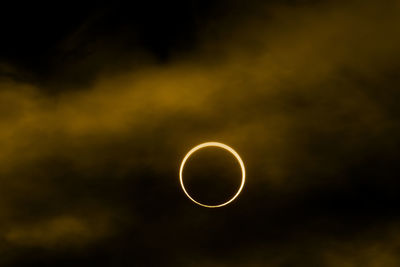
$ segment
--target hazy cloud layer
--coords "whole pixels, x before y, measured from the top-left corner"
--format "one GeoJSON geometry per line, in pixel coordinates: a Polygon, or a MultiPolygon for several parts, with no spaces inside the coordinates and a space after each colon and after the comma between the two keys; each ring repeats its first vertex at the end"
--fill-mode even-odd
{"type": "Polygon", "coordinates": [[[137,262],[156,264],[192,266],[394,266],[400,265],[397,211],[397,173],[399,117],[398,99],[400,50],[400,5],[398,1],[342,1],[296,5],[256,4],[250,10],[236,11],[203,27],[195,50],[161,65],[150,61],[139,68],[122,62],[123,70],[100,72],[92,82],[79,90],[64,90],[54,96],[36,85],[5,78],[0,83],[0,215],[1,253],[11,255],[0,260],[6,264],[34,261],[42,262],[67,255],[78,258],[81,253],[113,266],[137,262]],[[219,141],[232,145],[242,156],[247,166],[248,182],[239,200],[226,209],[209,211],[194,207],[185,197],[179,187],[177,173],[180,159],[191,146],[207,140],[219,141]],[[33,248],[45,256],[35,257],[29,253],[33,248]]]}

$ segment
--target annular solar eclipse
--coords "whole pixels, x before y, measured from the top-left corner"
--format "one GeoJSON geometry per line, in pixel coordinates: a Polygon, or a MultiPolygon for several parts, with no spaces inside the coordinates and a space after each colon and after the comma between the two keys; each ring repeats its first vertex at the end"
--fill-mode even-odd
{"type": "Polygon", "coordinates": [[[237,152],[232,148],[222,143],[216,142],[207,142],[198,145],[194,147],[186,154],[181,163],[180,168],[179,174],[180,182],[182,188],[187,197],[195,203],[201,206],[209,208],[215,208],[222,207],[227,205],[236,199],[241,192],[245,183],[245,167],[243,162],[241,158],[237,152]],[[242,174],[241,184],[238,190],[233,197],[225,202],[215,205],[209,205],[201,203],[193,198],[187,191],[184,185],[183,178],[183,172],[185,164],[192,154],[193,154],[197,151],[207,147],[216,147],[227,150],[229,152],[235,157],[240,166],[242,174]]]}

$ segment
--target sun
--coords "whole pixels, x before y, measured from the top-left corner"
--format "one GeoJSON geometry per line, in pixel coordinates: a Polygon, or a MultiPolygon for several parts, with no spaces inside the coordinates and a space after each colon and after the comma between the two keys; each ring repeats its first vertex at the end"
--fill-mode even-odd
{"type": "Polygon", "coordinates": [[[236,199],[241,192],[244,186],[245,182],[245,167],[243,162],[241,158],[237,152],[232,148],[222,143],[216,142],[207,142],[198,145],[194,147],[187,153],[183,159],[181,164],[179,173],[180,183],[183,190],[187,197],[195,203],[201,206],[209,208],[215,208],[222,207],[227,205],[236,199]],[[241,168],[242,176],[241,183],[240,187],[236,193],[232,198],[225,202],[217,205],[207,205],[199,202],[192,198],[186,190],[183,181],[183,171],[186,162],[192,154],[201,149],[207,147],[216,147],[224,149],[231,153],[235,157],[239,164],[241,168]]]}

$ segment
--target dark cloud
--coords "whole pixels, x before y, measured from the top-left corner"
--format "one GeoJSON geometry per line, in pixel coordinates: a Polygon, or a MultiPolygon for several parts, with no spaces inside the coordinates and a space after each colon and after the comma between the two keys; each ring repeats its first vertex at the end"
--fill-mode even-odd
{"type": "MultiPolygon", "coordinates": [[[[59,39],[37,37],[47,45],[39,55],[50,54],[30,66],[31,56],[23,54],[15,57],[3,46],[0,87],[0,252],[2,265],[51,266],[89,265],[122,266],[128,265],[163,266],[398,266],[400,262],[397,213],[399,110],[397,106],[399,80],[397,72],[400,53],[399,2],[353,1],[341,2],[303,1],[238,3],[218,1],[209,5],[195,2],[163,4],[166,12],[147,4],[138,6],[132,19],[123,4],[82,9],[82,19],[61,21],[65,28],[59,39]],[[247,180],[244,190],[235,202],[221,209],[207,209],[196,206],[184,195],[179,185],[178,170],[182,158],[192,146],[210,140],[227,143],[237,150],[247,165],[247,180]]],[[[205,199],[231,194],[232,182],[224,193],[220,182],[214,187],[193,183],[199,195],[209,192],[205,199]]],[[[215,156],[214,162],[200,172],[205,173],[227,162],[215,156]]]]}

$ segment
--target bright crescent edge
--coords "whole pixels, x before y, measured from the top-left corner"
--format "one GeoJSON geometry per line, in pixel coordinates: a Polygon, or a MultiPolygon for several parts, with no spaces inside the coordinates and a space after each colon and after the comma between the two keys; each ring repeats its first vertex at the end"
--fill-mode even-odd
{"type": "Polygon", "coordinates": [[[195,203],[201,206],[209,208],[216,208],[221,207],[227,205],[236,199],[239,194],[240,194],[244,186],[245,182],[245,167],[243,162],[241,158],[237,152],[232,148],[222,143],[216,142],[208,142],[197,145],[193,148],[187,153],[182,161],[180,168],[179,174],[180,178],[180,183],[183,190],[187,197],[195,203]],[[182,175],[185,164],[187,160],[193,153],[202,148],[206,147],[210,147],[210,146],[223,148],[224,149],[228,151],[235,156],[240,165],[242,173],[242,179],[241,184],[239,189],[233,197],[227,201],[221,204],[215,205],[209,205],[203,204],[193,199],[186,190],[185,187],[183,183],[183,175],[182,175]]]}

